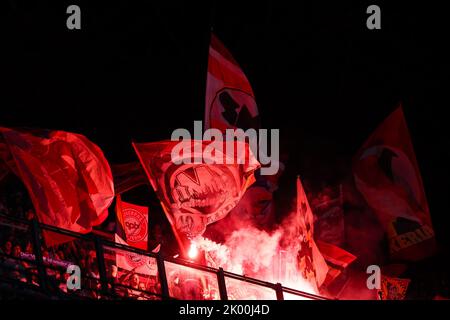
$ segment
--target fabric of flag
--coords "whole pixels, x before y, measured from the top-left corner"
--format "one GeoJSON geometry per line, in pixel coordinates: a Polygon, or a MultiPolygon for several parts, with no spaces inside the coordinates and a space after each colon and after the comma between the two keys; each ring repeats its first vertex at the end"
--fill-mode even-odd
{"type": "Polygon", "coordinates": [[[211,33],[211,40],[209,50],[205,108],[205,129],[214,128],[221,130],[240,128],[245,130],[249,128],[259,129],[259,115],[253,92],[249,82],[238,64],[230,53],[215,35],[211,33]]]}
{"type": "MultiPolygon", "coordinates": [[[[122,271],[132,271],[140,275],[156,276],[158,271],[157,266],[156,259],[154,258],[124,250],[115,249],[116,259],[116,263],[117,267],[122,271]]],[[[127,246],[127,242],[123,239],[117,234],[115,234],[115,243],[127,246]]]]}
{"type": "Polygon", "coordinates": [[[381,278],[381,287],[379,291],[378,290],[379,299],[384,300],[404,300],[406,296],[409,284],[411,280],[410,279],[406,279],[394,278],[382,275],[381,278]]]}
{"type": "Polygon", "coordinates": [[[297,204],[296,225],[298,236],[300,243],[300,248],[297,255],[299,270],[304,278],[314,286],[318,290],[325,280],[328,272],[328,266],[324,258],[320,252],[314,240],[314,217],[303,187],[299,177],[297,179],[297,204]]]}
{"type": "MultiPolygon", "coordinates": [[[[113,180],[109,165],[99,147],[94,144],[82,135],[60,131],[37,131],[33,132],[0,128],[0,132],[14,161],[18,176],[24,183],[29,193],[38,218],[42,223],[76,232],[87,233],[91,231],[93,226],[99,225],[106,219],[108,212],[107,210],[114,198],[113,180]]],[[[44,234],[47,245],[51,246],[69,240],[65,237],[61,237],[49,232],[44,234]]]]}
{"type": "Polygon", "coordinates": [[[137,205],[122,201],[121,197],[117,195],[116,200],[117,229],[116,233],[130,246],[147,251],[148,245],[148,208],[146,207],[137,205]]]}
{"type": "Polygon", "coordinates": [[[115,164],[111,165],[112,175],[113,173],[114,185],[115,193],[118,195],[138,187],[147,183],[147,179],[142,167],[138,161],[129,163],[121,164],[115,164]]]}
{"type": "Polygon", "coordinates": [[[364,197],[369,206],[373,209],[387,233],[391,257],[395,260],[415,261],[433,254],[435,249],[435,240],[428,206],[418,165],[402,108],[399,107],[383,122],[364,144],[355,157],[353,167],[354,177],[356,186],[364,197]]]}
{"type": "Polygon", "coordinates": [[[151,143],[135,143],[134,147],[138,155],[152,185],[158,196],[169,220],[174,228],[190,237],[203,234],[207,225],[224,218],[236,205],[241,198],[248,186],[254,182],[254,172],[259,166],[248,145],[237,141],[215,143],[215,151],[211,153],[211,141],[182,140],[184,141],[166,141],[151,143]],[[174,150],[183,150],[183,152],[172,154],[174,150]]]}
{"type": "Polygon", "coordinates": [[[339,247],[332,244],[326,243],[322,241],[316,241],[317,246],[320,252],[327,263],[329,269],[325,280],[322,286],[329,286],[336,278],[340,276],[345,269],[352,263],[356,260],[356,256],[339,247]]]}
{"type": "Polygon", "coordinates": [[[337,246],[327,243],[321,241],[317,241],[317,245],[322,255],[326,261],[336,266],[343,268],[347,268],[350,264],[356,260],[356,256],[337,246]]]}

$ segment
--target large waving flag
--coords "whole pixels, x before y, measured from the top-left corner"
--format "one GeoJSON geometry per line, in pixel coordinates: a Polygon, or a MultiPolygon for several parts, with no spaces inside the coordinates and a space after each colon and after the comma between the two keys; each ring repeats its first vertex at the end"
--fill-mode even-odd
{"type": "Polygon", "coordinates": [[[224,218],[236,205],[249,185],[254,181],[253,173],[259,166],[248,145],[237,141],[233,142],[223,142],[222,152],[216,148],[214,159],[224,159],[222,164],[211,162],[212,158],[207,157],[207,151],[210,147],[211,141],[205,141],[183,140],[184,141],[166,141],[150,143],[133,143],[135,150],[147,174],[152,186],[156,192],[172,227],[190,237],[194,237],[203,234],[207,225],[224,218]],[[185,154],[179,155],[172,159],[171,154],[176,146],[180,147],[184,150],[194,150],[185,154]],[[232,157],[225,144],[233,146],[235,150],[245,150],[244,154],[236,151],[232,157]],[[183,158],[193,160],[191,164],[182,163],[183,158]]]}
{"type": "Polygon", "coordinates": [[[222,130],[240,128],[245,130],[249,128],[259,129],[259,115],[253,92],[249,82],[238,64],[230,53],[217,37],[211,33],[211,39],[209,51],[206,93],[205,110],[205,129],[214,128],[222,130]]]}
{"type": "Polygon", "coordinates": [[[418,165],[402,108],[399,107],[384,121],[362,146],[354,160],[353,170],[356,185],[369,205],[376,213],[388,236],[391,256],[393,259],[414,261],[433,254],[435,247],[435,240],[427,202],[418,165]]]}
{"type": "Polygon", "coordinates": [[[304,279],[311,283],[317,290],[324,282],[327,276],[328,270],[328,266],[324,258],[318,248],[314,240],[314,217],[303,187],[299,176],[297,178],[297,202],[296,227],[300,244],[300,248],[297,255],[298,267],[304,279]]]}
{"type": "MultiPolygon", "coordinates": [[[[45,131],[33,132],[0,128],[0,133],[8,147],[9,153],[14,160],[15,168],[19,177],[25,185],[28,191],[40,222],[76,232],[87,233],[91,231],[93,226],[99,225],[106,219],[108,212],[107,210],[114,198],[113,180],[109,165],[99,147],[94,144],[82,135],[60,131],[45,131]]],[[[47,245],[51,246],[68,240],[67,237],[61,238],[46,232],[45,237],[47,245]]]]}

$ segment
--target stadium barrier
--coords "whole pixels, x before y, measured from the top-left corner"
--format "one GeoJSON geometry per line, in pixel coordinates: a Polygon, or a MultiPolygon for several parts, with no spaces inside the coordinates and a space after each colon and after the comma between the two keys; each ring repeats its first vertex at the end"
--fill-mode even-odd
{"type": "MultiPolygon", "coordinates": [[[[116,293],[121,290],[130,290],[141,294],[142,300],[155,299],[186,299],[186,295],[180,296],[177,292],[176,281],[169,286],[168,275],[171,279],[181,273],[185,274],[191,282],[198,280],[207,281],[212,292],[217,292],[216,296],[209,296],[207,300],[235,300],[251,298],[255,299],[272,300],[296,299],[303,300],[328,300],[324,297],[285,287],[278,283],[271,283],[228,272],[221,268],[217,269],[212,268],[179,258],[165,256],[161,253],[148,252],[132,247],[116,243],[102,237],[97,234],[81,234],[40,223],[35,219],[30,221],[0,214],[0,226],[19,230],[33,245],[33,254],[27,253],[15,258],[8,257],[9,261],[14,260],[18,263],[28,263],[37,272],[31,273],[22,269],[24,279],[37,279],[33,283],[37,292],[62,298],[88,298],[68,292],[63,293],[52,290],[50,274],[66,273],[65,267],[71,262],[56,262],[43,256],[42,248],[44,248],[43,232],[55,233],[61,236],[66,236],[84,242],[86,246],[94,248],[99,277],[85,276],[84,282],[94,283],[94,287],[90,287],[98,299],[127,299],[127,297],[116,293]],[[134,288],[118,283],[112,283],[107,274],[107,262],[110,266],[114,256],[119,253],[156,261],[156,275],[159,281],[160,288],[159,292],[151,292],[134,288]]],[[[11,266],[0,262],[0,283],[13,283],[30,288],[30,284],[10,277],[11,266]]],[[[0,261],[5,261],[5,255],[0,253],[0,261]]],[[[188,299],[197,299],[200,297],[190,296],[188,299]]],[[[183,285],[188,286],[190,281],[186,281],[183,285]]]]}

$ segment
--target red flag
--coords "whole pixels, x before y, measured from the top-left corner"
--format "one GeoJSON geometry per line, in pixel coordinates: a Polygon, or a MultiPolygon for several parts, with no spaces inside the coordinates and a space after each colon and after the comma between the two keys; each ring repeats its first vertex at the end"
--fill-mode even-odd
{"type": "Polygon", "coordinates": [[[209,52],[205,107],[205,129],[214,128],[224,131],[229,128],[235,129],[240,128],[245,130],[249,128],[259,128],[259,115],[253,92],[249,82],[241,69],[230,53],[215,35],[211,33],[211,40],[209,52]]]}
{"type": "Polygon", "coordinates": [[[356,186],[362,194],[369,205],[376,213],[388,236],[391,257],[395,259],[415,261],[433,254],[435,247],[435,240],[427,202],[419,169],[411,140],[402,108],[400,106],[385,120],[369,138],[362,147],[354,160],[353,169],[356,186]]]}
{"type": "Polygon", "coordinates": [[[327,263],[319,250],[314,240],[314,217],[304,190],[299,177],[297,179],[297,205],[296,226],[298,230],[299,241],[301,242],[297,257],[300,273],[301,271],[303,277],[311,283],[317,289],[322,285],[326,278],[328,271],[327,263]]]}
{"type": "Polygon", "coordinates": [[[148,244],[148,208],[146,207],[140,206],[122,201],[120,196],[116,196],[116,201],[117,229],[117,234],[129,245],[143,250],[147,250],[148,244]]]}
{"type": "Polygon", "coordinates": [[[220,143],[223,151],[216,149],[214,159],[224,159],[221,164],[217,163],[211,163],[212,158],[206,155],[212,141],[198,141],[188,140],[183,142],[173,141],[166,141],[151,143],[141,143],[133,144],[136,151],[152,185],[158,196],[169,220],[174,228],[191,237],[202,234],[205,230],[206,226],[225,217],[236,205],[249,185],[254,181],[253,172],[260,166],[247,144],[236,141],[220,143]],[[172,161],[171,152],[179,147],[185,150],[194,150],[180,156],[172,161]],[[228,145],[238,150],[245,149],[245,153],[235,152],[232,158],[230,151],[228,145]],[[183,163],[175,164],[184,159],[194,160],[189,164],[183,163]]]}
{"type": "Polygon", "coordinates": [[[323,284],[325,286],[329,285],[352,263],[356,260],[356,256],[355,256],[341,248],[332,244],[326,243],[321,241],[317,241],[317,245],[321,254],[327,263],[329,268],[326,278],[323,284]]]}
{"type": "MultiPolygon", "coordinates": [[[[61,131],[46,131],[39,134],[33,134],[29,132],[0,128],[1,133],[15,162],[17,172],[27,188],[39,220],[43,223],[77,232],[86,233],[90,232],[93,226],[101,224],[107,217],[107,210],[113,199],[114,195],[112,175],[108,164],[101,150],[84,136],[61,131]]],[[[53,233],[46,233],[46,241],[48,246],[54,245],[67,240],[67,238],[62,239],[53,233]]]]}

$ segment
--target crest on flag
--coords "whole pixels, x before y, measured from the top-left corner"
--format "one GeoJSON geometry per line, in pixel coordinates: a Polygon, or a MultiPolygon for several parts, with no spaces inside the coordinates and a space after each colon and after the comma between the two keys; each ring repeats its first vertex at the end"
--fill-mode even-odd
{"type": "MultiPolygon", "coordinates": [[[[114,250],[116,257],[116,265],[121,269],[126,271],[130,271],[132,270],[136,273],[142,275],[157,275],[157,266],[156,259],[148,256],[142,255],[128,251],[117,249],[114,250]]],[[[117,234],[115,234],[115,242],[122,245],[130,245],[117,234]]]]}
{"type": "Polygon", "coordinates": [[[146,216],[139,211],[134,209],[128,209],[128,212],[124,213],[125,217],[124,222],[126,230],[127,236],[127,240],[130,242],[139,242],[147,240],[147,233],[148,225],[146,216]]]}
{"type": "MultiPolygon", "coordinates": [[[[196,161],[189,163],[175,164],[171,157],[171,151],[179,141],[166,141],[164,142],[134,144],[135,149],[155,191],[157,192],[164,209],[169,216],[176,229],[192,237],[203,233],[207,225],[224,218],[236,205],[247,188],[254,180],[253,173],[259,166],[249,147],[245,143],[245,161],[233,161],[222,163],[216,163],[196,161]]],[[[193,141],[189,140],[181,143],[197,145],[202,153],[211,141],[193,141]]],[[[197,159],[202,159],[202,155],[195,153],[198,148],[194,148],[194,152],[186,157],[197,159]]],[[[235,146],[241,143],[235,141],[235,146]]],[[[216,156],[220,151],[216,149],[216,156]]]]}

